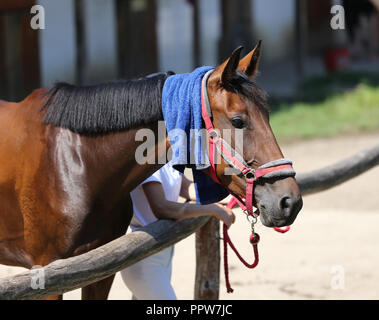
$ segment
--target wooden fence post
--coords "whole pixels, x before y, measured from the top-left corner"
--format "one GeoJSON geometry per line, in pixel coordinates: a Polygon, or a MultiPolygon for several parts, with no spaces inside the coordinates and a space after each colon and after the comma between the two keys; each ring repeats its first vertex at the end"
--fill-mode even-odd
{"type": "Polygon", "coordinates": [[[220,245],[219,241],[220,235],[219,231],[220,225],[219,220],[214,217],[212,217],[204,226],[197,231],[196,236],[196,266],[195,285],[194,300],[218,300],[219,298],[220,263],[220,245]]]}
{"type": "Polygon", "coordinates": [[[86,39],[85,16],[85,4],[83,0],[78,0],[74,2],[75,8],[75,16],[76,38],[76,84],[81,85],[87,84],[88,68],[87,46],[86,39]]]}
{"type": "Polygon", "coordinates": [[[118,43],[118,65],[119,77],[127,79],[138,77],[158,71],[158,49],[157,26],[157,7],[156,0],[141,0],[137,1],[121,0],[116,0],[116,8],[118,43]]]}
{"type": "Polygon", "coordinates": [[[305,73],[305,68],[307,52],[307,48],[306,44],[308,24],[307,19],[307,0],[296,0],[295,5],[295,31],[296,63],[296,69],[298,78],[300,81],[303,80],[305,73]]]}

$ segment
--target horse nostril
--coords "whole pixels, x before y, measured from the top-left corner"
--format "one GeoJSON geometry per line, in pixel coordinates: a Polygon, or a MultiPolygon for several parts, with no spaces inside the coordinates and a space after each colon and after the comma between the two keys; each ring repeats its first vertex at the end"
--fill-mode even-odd
{"type": "Polygon", "coordinates": [[[280,201],[280,208],[281,210],[290,211],[292,204],[291,198],[287,196],[284,196],[280,201]]]}

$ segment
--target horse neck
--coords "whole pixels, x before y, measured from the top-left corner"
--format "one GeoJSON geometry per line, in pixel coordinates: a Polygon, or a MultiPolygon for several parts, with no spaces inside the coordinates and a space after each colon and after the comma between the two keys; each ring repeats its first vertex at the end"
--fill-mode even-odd
{"type": "Polygon", "coordinates": [[[105,168],[104,174],[113,179],[117,180],[116,184],[120,183],[126,187],[128,192],[132,190],[166,163],[166,156],[169,144],[164,126],[160,123],[154,123],[138,128],[111,134],[98,138],[84,138],[88,146],[88,150],[92,152],[91,159],[95,174],[97,169],[95,168],[105,168]],[[151,157],[141,159],[140,154],[147,154],[151,157]]]}
{"type": "Polygon", "coordinates": [[[167,163],[167,152],[170,146],[163,120],[157,123],[151,124],[142,128],[131,130],[128,134],[133,141],[128,140],[125,146],[132,144],[132,147],[125,150],[129,157],[126,162],[126,170],[128,173],[128,177],[125,182],[133,189],[150,176],[165,164],[167,163]]]}

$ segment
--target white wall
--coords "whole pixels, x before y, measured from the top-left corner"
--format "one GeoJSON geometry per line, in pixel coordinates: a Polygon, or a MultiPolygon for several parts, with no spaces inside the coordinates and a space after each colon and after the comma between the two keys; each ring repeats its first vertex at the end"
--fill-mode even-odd
{"type": "Polygon", "coordinates": [[[100,81],[116,79],[117,75],[117,32],[115,4],[114,0],[86,0],[86,27],[87,33],[88,67],[89,71],[88,76],[89,82],[93,83],[97,83],[100,81]]]}
{"type": "MultiPolygon", "coordinates": [[[[40,31],[41,74],[43,86],[48,86],[57,81],[65,81],[73,83],[75,79],[75,32],[73,0],[39,0],[39,4],[43,5],[45,9],[46,29],[40,31]]],[[[158,23],[157,30],[158,36],[159,70],[164,71],[172,70],[178,73],[189,72],[193,70],[192,7],[187,0],[157,0],[158,14],[158,23]]],[[[89,73],[88,78],[90,83],[113,79],[117,78],[117,44],[115,8],[115,2],[111,0],[86,0],[86,23],[89,73]]],[[[295,7],[294,0],[253,0],[252,11],[254,30],[256,37],[264,40],[264,61],[271,61],[291,53],[294,28],[294,21],[295,7]]],[[[221,29],[221,9],[219,0],[200,0],[201,55],[201,65],[218,65],[218,45],[221,29]]]]}
{"type": "Polygon", "coordinates": [[[293,51],[293,40],[295,28],[295,0],[253,0],[252,5],[252,9],[254,32],[257,38],[263,40],[264,57],[265,61],[274,60],[290,55],[293,51]]]}
{"type": "Polygon", "coordinates": [[[158,14],[158,23],[157,30],[159,42],[158,43],[159,65],[160,71],[166,71],[171,70],[177,73],[191,72],[193,68],[192,35],[192,7],[187,0],[157,0],[158,14]]]}
{"type": "MultiPolygon", "coordinates": [[[[159,51],[159,67],[161,71],[173,70],[177,73],[190,72],[194,69],[193,60],[193,9],[187,0],[157,0],[158,10],[158,24],[157,28],[159,43],[158,47],[159,51]]],[[[219,0],[199,0],[200,16],[201,51],[200,60],[201,65],[218,65],[218,42],[220,37],[221,27],[221,9],[219,0]]]]}
{"type": "Polygon", "coordinates": [[[40,31],[40,36],[39,40],[40,50],[41,76],[42,86],[48,86],[57,81],[62,81],[73,82],[75,79],[75,51],[74,10],[72,0],[40,0],[37,2],[45,8],[45,18],[46,28],[40,31]]]}
{"type": "Polygon", "coordinates": [[[220,0],[200,0],[200,16],[201,50],[201,64],[206,65],[216,66],[221,63],[218,57],[218,51],[219,41],[221,34],[221,25],[222,21],[221,14],[221,5],[220,0]]]}
{"type": "MultiPolygon", "coordinates": [[[[41,79],[43,86],[48,86],[58,81],[75,82],[75,65],[76,55],[74,11],[73,0],[39,0],[39,4],[45,8],[45,14],[46,28],[40,31],[41,79]]],[[[115,15],[114,1],[110,0],[86,0],[86,23],[88,59],[88,79],[90,83],[102,81],[115,78],[117,74],[116,69],[117,57],[115,15]]]]}

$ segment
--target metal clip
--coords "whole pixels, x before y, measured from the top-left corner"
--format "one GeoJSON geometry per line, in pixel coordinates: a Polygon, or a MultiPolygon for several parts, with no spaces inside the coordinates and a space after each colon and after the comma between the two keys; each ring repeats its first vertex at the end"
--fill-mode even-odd
{"type": "Polygon", "coordinates": [[[246,179],[251,179],[256,180],[257,178],[255,174],[255,169],[250,169],[249,171],[244,174],[246,179]]]}
{"type": "Polygon", "coordinates": [[[258,219],[257,220],[257,216],[253,216],[248,213],[247,210],[243,210],[243,211],[246,216],[248,222],[252,225],[256,224],[258,219]]]}

